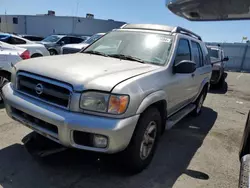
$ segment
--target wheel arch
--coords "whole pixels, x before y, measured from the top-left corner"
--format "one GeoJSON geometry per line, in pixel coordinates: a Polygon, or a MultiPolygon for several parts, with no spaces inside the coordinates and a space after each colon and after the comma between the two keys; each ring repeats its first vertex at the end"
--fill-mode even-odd
{"type": "Polygon", "coordinates": [[[159,91],[152,93],[146,97],[144,99],[140,105],[137,111],[137,114],[141,114],[147,110],[147,109],[152,107],[156,108],[159,112],[161,116],[162,122],[161,128],[161,132],[163,132],[165,129],[165,123],[167,116],[167,96],[165,92],[163,91],[159,91]]]}

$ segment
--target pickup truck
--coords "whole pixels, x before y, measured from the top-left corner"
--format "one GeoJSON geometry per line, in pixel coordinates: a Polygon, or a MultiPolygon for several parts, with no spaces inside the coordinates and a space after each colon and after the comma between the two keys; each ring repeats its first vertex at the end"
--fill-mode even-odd
{"type": "Polygon", "coordinates": [[[45,57],[18,63],[12,75],[12,82],[2,87],[6,110],[9,116],[42,135],[66,147],[111,154],[116,154],[127,169],[134,173],[140,172],[150,164],[156,150],[158,141],[165,129],[169,129],[184,117],[190,113],[196,116],[200,114],[209,88],[212,68],[207,48],[199,35],[180,27],[172,27],[164,25],[142,24],[126,24],[120,28],[112,31],[90,45],[80,53],[61,56],[45,57]]]}

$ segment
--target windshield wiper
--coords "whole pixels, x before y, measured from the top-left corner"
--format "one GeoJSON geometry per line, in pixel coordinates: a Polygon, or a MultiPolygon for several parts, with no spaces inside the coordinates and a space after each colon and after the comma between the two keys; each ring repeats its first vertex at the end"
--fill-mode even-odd
{"type": "Polygon", "coordinates": [[[121,59],[134,61],[139,62],[145,64],[143,63],[147,63],[146,62],[139,58],[127,55],[121,54],[110,54],[109,57],[120,58],[121,59]]]}
{"type": "Polygon", "coordinates": [[[83,53],[94,54],[95,55],[99,55],[107,57],[110,56],[106,54],[98,51],[89,50],[91,51],[83,51],[83,53]]]}

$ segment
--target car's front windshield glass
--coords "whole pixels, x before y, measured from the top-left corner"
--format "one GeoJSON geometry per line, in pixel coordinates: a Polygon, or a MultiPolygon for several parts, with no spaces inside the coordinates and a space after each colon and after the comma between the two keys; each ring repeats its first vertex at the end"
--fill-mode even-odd
{"type": "Polygon", "coordinates": [[[90,44],[99,39],[102,35],[100,34],[96,34],[86,40],[81,43],[85,43],[90,44]]]}
{"type": "Polygon", "coordinates": [[[45,42],[55,42],[59,41],[62,37],[56,36],[57,35],[52,35],[47,37],[43,40],[41,41],[45,42]]]}
{"type": "Polygon", "coordinates": [[[169,56],[173,38],[167,34],[162,34],[150,32],[132,31],[123,31],[114,31],[106,35],[96,42],[87,48],[84,52],[91,52],[89,51],[99,52],[103,54],[111,56],[114,55],[130,56],[141,60],[146,63],[150,63],[160,65],[164,65],[169,56]]]}
{"type": "Polygon", "coordinates": [[[219,51],[216,49],[214,49],[208,48],[208,50],[210,57],[219,58],[219,51]]]}

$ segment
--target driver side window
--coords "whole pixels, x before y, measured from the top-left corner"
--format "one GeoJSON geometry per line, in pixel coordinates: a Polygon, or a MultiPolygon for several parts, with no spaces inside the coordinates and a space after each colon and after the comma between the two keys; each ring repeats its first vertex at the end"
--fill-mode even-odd
{"type": "Polygon", "coordinates": [[[177,49],[177,51],[175,59],[175,64],[176,64],[184,60],[191,60],[191,53],[189,41],[186,39],[180,39],[179,42],[177,49]]]}

